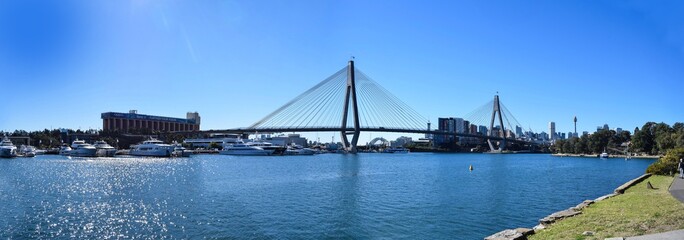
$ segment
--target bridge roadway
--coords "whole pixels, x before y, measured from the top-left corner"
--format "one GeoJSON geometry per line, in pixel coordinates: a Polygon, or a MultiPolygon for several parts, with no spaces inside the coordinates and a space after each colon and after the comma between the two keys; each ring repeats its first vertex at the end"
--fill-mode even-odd
{"type": "MultiPolygon", "coordinates": [[[[247,128],[242,128],[219,130],[204,130],[203,133],[223,133],[246,134],[250,134],[255,132],[268,133],[297,132],[340,132],[344,130],[348,132],[353,132],[355,128],[345,128],[347,129],[328,127],[322,127],[318,128],[261,128],[257,129],[247,128]]],[[[452,133],[444,132],[432,130],[432,131],[425,130],[405,129],[400,129],[379,127],[375,128],[367,127],[362,127],[359,131],[366,132],[383,132],[406,133],[422,134],[445,135],[450,135],[462,137],[471,137],[499,141],[505,139],[501,137],[477,135],[478,134],[452,133]]],[[[526,144],[536,144],[532,142],[506,138],[505,141],[526,144]]]]}

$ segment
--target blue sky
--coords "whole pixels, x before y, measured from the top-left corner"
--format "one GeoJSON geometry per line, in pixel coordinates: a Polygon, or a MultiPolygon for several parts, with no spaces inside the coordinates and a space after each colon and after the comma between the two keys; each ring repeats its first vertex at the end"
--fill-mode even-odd
{"type": "Polygon", "coordinates": [[[682,1],[305,1],[96,1],[11,0],[0,2],[0,88],[5,104],[0,105],[0,129],[101,128],[100,113],[110,111],[125,112],[133,108],[144,114],[183,117],[187,111],[198,111],[202,117],[202,129],[222,129],[248,126],[343,67],[351,56],[355,56],[357,67],[432,122],[439,117],[464,116],[493,98],[498,90],[502,101],[521,123],[536,131],[548,131],[548,121],[555,121],[558,131],[571,132],[573,115],[578,117],[578,131],[593,131],[603,123],[630,130],[648,121],[672,123],[684,120],[681,94],[684,89],[684,8],[682,1]]]}

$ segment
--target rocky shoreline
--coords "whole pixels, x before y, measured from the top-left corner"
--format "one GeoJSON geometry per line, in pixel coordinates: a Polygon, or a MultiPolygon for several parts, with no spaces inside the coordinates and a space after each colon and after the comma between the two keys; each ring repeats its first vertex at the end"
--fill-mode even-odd
{"type": "Polygon", "coordinates": [[[648,173],[640,176],[625,183],[614,190],[614,192],[600,197],[593,200],[586,200],[579,204],[568,209],[556,212],[539,220],[539,224],[530,229],[531,228],[525,228],[507,229],[484,238],[486,240],[520,240],[527,239],[527,236],[533,235],[537,232],[542,230],[554,223],[563,219],[575,216],[581,214],[583,209],[594,203],[622,194],[625,190],[651,176],[652,174],[648,173]]]}

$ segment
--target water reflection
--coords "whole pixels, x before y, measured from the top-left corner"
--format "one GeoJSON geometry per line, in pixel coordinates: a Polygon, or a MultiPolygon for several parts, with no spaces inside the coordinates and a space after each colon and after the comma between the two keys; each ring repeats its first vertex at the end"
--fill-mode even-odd
{"type": "Polygon", "coordinates": [[[360,233],[361,229],[356,228],[359,224],[360,220],[359,201],[360,196],[359,191],[359,181],[361,181],[359,174],[360,169],[359,156],[357,155],[347,154],[339,160],[339,179],[333,193],[336,195],[335,203],[335,207],[329,210],[333,213],[335,227],[329,228],[335,230],[330,237],[339,238],[351,237],[355,232],[360,233]]]}

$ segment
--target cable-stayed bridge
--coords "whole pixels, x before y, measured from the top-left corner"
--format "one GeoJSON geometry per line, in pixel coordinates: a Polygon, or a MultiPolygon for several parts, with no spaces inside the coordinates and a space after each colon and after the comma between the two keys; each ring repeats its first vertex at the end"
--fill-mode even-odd
{"type": "Polygon", "coordinates": [[[500,151],[504,149],[507,141],[514,142],[531,143],[514,137],[510,130],[521,126],[509,111],[499,101],[498,94],[494,99],[468,115],[469,125],[484,126],[488,127],[486,132],[470,131],[471,126],[454,127],[450,130],[431,130],[427,119],[421,115],[354,66],[354,61],[349,61],[348,65],[285,104],[267,116],[248,127],[224,130],[212,130],[207,132],[264,133],[293,132],[339,132],[344,149],[353,153],[357,152],[357,144],[361,132],[387,132],[444,135],[485,139],[489,142],[491,151],[500,151]],[[498,141],[498,147],[495,147],[492,141],[498,141]]]}

